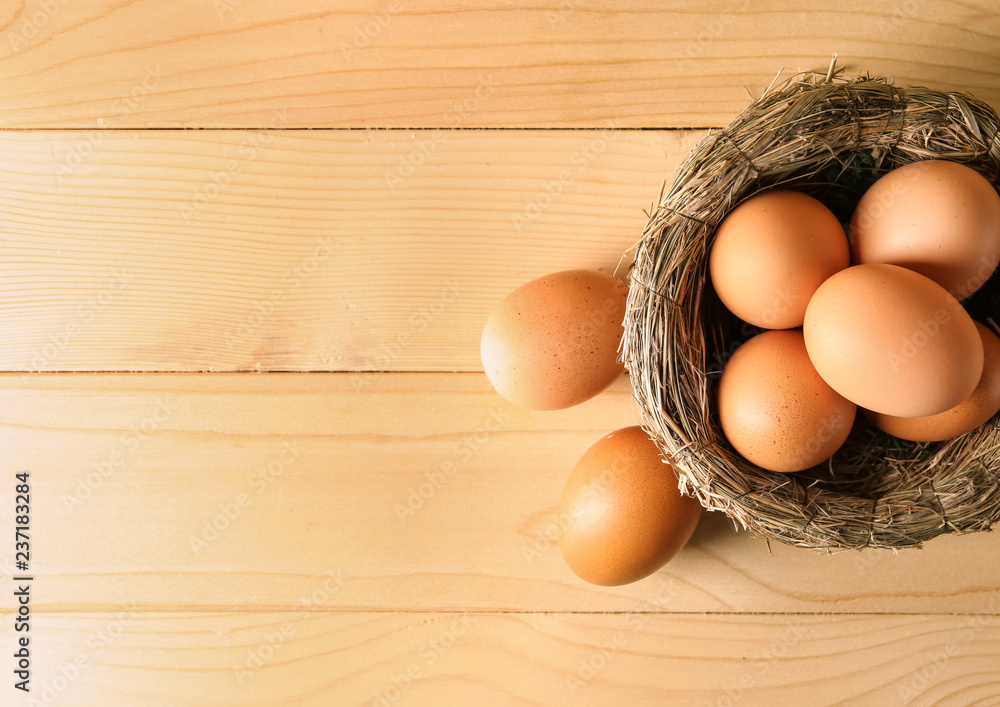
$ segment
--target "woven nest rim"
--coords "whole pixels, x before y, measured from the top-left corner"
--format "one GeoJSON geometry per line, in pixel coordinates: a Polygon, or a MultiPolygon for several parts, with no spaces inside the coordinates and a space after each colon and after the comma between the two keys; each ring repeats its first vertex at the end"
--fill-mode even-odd
{"type": "MultiPolygon", "coordinates": [[[[760,469],[734,453],[713,417],[712,387],[727,357],[749,332],[735,331],[709,285],[705,267],[715,227],[734,205],[765,188],[785,187],[828,197],[848,209],[868,184],[889,169],[921,159],[946,159],[965,163],[983,174],[996,187],[1000,182],[1000,121],[992,107],[966,93],[897,87],[889,77],[841,78],[832,66],[827,74],[801,73],[772,86],[722,131],[711,133],[691,150],[651,213],[629,269],[629,295],[621,353],[630,376],[645,428],[677,470],[681,491],[694,496],[708,509],[723,511],[744,528],[761,537],[812,549],[889,548],[915,547],[940,534],[989,530],[1000,516],[1000,414],[975,431],[951,441],[919,445],[899,442],[859,420],[846,445],[830,461],[803,473],[779,474],[760,469]]],[[[996,313],[996,294],[985,306],[996,313]]],[[[995,272],[990,291],[1000,291],[995,272]]]]}

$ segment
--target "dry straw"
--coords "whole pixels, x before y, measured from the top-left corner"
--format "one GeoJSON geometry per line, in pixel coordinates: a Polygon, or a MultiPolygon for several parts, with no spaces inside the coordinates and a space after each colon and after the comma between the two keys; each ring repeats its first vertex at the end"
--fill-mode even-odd
{"type": "MultiPolygon", "coordinates": [[[[827,74],[799,74],[768,90],[723,130],[710,135],[692,149],[651,214],[634,257],[622,350],[645,426],[678,470],[682,489],[696,496],[707,509],[721,510],[758,536],[799,546],[825,549],[914,547],[940,534],[987,530],[1000,516],[1000,416],[973,432],[949,442],[926,444],[904,443],[874,429],[861,416],[845,446],[827,464],[797,474],[779,474],[760,469],[738,456],[722,435],[714,409],[714,385],[729,354],[754,332],[723,309],[708,282],[706,265],[715,227],[732,207],[760,190],[776,187],[794,188],[818,196],[845,220],[864,189],[887,170],[916,160],[939,158],[968,163],[995,184],[1000,183],[1000,142],[997,113],[968,94],[896,87],[890,78],[840,78],[832,67],[827,74]]],[[[996,317],[999,289],[995,278],[976,296],[977,318],[996,317]]]]}

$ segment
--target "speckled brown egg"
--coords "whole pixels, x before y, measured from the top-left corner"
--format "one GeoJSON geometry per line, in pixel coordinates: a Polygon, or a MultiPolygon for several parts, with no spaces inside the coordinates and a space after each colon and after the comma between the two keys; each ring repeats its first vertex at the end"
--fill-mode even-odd
{"type": "Polygon", "coordinates": [[[899,438],[920,442],[941,441],[960,436],[980,427],[1000,412],[1000,339],[983,324],[976,322],[976,326],[982,340],[984,351],[983,371],[978,385],[971,395],[956,406],[936,415],[910,418],[890,416],[865,410],[865,415],[880,429],[899,438]]]}
{"type": "Polygon", "coordinates": [[[551,274],[532,280],[509,294],[492,313],[485,325],[481,341],[481,357],[485,373],[496,391],[511,402],[531,409],[552,410],[573,406],[597,395],[623,373],[624,367],[618,360],[628,288],[624,282],[608,274],[590,270],[571,270],[551,274]]]}
{"type": "Polygon", "coordinates": [[[850,254],[846,235],[836,216],[818,200],[806,194],[788,190],[769,190],[756,195],[741,203],[727,215],[718,227],[709,257],[710,277],[716,293],[729,310],[746,322],[768,329],[783,329],[801,326],[808,301],[817,288],[830,276],[849,265],[850,254]]]}
{"type": "Polygon", "coordinates": [[[890,263],[916,271],[935,281],[960,300],[975,292],[992,274],[1000,261],[1000,196],[987,179],[966,165],[944,160],[926,160],[905,165],[889,172],[874,183],[863,195],[853,214],[850,229],[852,260],[855,264],[872,263],[890,263]]]}
{"type": "Polygon", "coordinates": [[[724,368],[718,389],[718,413],[723,432],[736,451],[749,461],[765,469],[780,472],[802,471],[830,458],[847,439],[856,416],[856,406],[833,390],[817,373],[808,356],[801,330],[776,330],[761,333],[740,346],[724,368]]]}
{"type": "Polygon", "coordinates": [[[965,400],[977,386],[983,369],[983,346],[973,321],[957,300],[933,280],[906,268],[888,264],[861,264],[836,273],[817,290],[809,304],[803,329],[807,350],[817,371],[833,389],[861,407],[891,416],[912,417],[939,414],[965,400]]]}
{"type": "Polygon", "coordinates": [[[637,426],[621,429],[607,435],[590,447],[575,466],[565,486],[558,515],[560,529],[559,547],[570,569],[581,578],[593,584],[612,586],[630,583],[652,574],[675,556],[689,540],[701,516],[702,508],[696,499],[680,494],[675,473],[643,428],[637,426]]]}

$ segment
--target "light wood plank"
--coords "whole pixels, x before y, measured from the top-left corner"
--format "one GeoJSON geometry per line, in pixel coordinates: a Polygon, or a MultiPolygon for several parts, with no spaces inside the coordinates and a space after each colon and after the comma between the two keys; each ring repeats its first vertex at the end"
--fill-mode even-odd
{"type": "MultiPolygon", "coordinates": [[[[515,409],[494,394],[482,374],[355,374],[49,374],[0,376],[0,460],[4,469],[32,473],[32,571],[38,578],[33,605],[40,611],[108,611],[131,600],[146,610],[237,611],[283,610],[331,572],[342,578],[342,586],[323,603],[322,609],[427,610],[762,612],[998,612],[1000,565],[982,559],[996,556],[1000,537],[988,533],[935,539],[923,551],[850,553],[831,556],[767,543],[735,530],[723,515],[707,514],[690,545],[657,575],[626,587],[604,588],[585,584],[567,569],[556,546],[556,509],[565,479],[581,454],[604,433],[637,422],[627,378],[590,402],[562,411],[543,413],[515,409]],[[670,592],[661,602],[650,597],[661,582],[670,592]]],[[[0,528],[13,528],[13,493],[0,493],[0,528]]],[[[0,608],[15,607],[12,594],[3,593],[0,608]]]]}
{"type": "MultiPolygon", "coordinates": [[[[1000,618],[993,616],[751,616],[647,614],[329,613],[306,606],[288,613],[158,614],[127,607],[107,614],[39,614],[34,618],[32,695],[40,704],[79,705],[331,705],[534,704],[726,706],[740,704],[786,707],[858,704],[901,707],[990,705],[1000,690],[1000,618]]],[[[6,655],[12,632],[5,624],[3,634],[6,655]]]]}
{"type": "Polygon", "coordinates": [[[507,292],[531,278],[553,271],[583,267],[614,270],[646,224],[644,214],[679,161],[702,132],[601,130],[576,132],[528,131],[264,131],[37,132],[0,134],[0,238],[3,245],[0,260],[0,370],[480,370],[479,337],[488,313],[507,292]]]}
{"type": "Polygon", "coordinates": [[[4,86],[2,127],[205,127],[346,126],[350,127],[601,126],[609,121],[628,126],[681,127],[725,125],[747,103],[747,88],[758,95],[780,69],[824,70],[835,51],[851,73],[892,74],[901,85],[920,84],[973,92],[999,105],[1000,25],[992,0],[953,3],[942,0],[880,4],[859,0],[815,1],[684,0],[680,2],[530,1],[499,7],[495,3],[371,0],[331,4],[320,0],[280,3],[257,0],[104,0],[80,3],[63,0],[27,0],[0,8],[0,86],[4,86]]]}

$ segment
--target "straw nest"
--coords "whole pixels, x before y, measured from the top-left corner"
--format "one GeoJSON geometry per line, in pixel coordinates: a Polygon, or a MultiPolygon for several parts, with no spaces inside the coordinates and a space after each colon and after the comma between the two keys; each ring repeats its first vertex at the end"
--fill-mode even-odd
{"type": "MultiPolygon", "coordinates": [[[[690,152],[650,215],[641,241],[635,249],[622,350],[645,427],[676,467],[683,492],[696,496],[707,509],[721,510],[754,534],[788,544],[819,549],[915,547],[940,534],[988,530],[1000,516],[1000,417],[953,441],[923,444],[903,442],[878,431],[860,415],[847,443],[829,462],[798,474],[775,474],[748,463],[729,446],[717,422],[713,389],[728,356],[755,331],[728,313],[713,292],[707,274],[707,259],[716,226],[732,207],[758,191],[779,186],[818,195],[845,222],[864,189],[890,169],[917,160],[937,158],[967,163],[997,185],[1000,181],[1000,121],[993,108],[967,94],[898,87],[888,78],[840,78],[832,67],[827,74],[799,74],[769,89],[723,130],[707,136],[690,152]]],[[[996,327],[1000,296],[997,274],[966,304],[975,317],[996,327]]]]}

